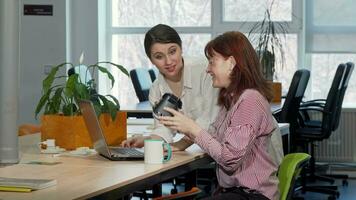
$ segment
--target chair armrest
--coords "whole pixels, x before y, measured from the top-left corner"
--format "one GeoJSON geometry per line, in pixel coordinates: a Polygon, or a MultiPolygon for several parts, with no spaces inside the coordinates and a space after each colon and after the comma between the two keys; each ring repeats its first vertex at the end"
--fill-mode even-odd
{"type": "Polygon", "coordinates": [[[283,110],[280,108],[274,111],[273,112],[272,114],[274,115],[277,114],[278,114],[283,110]]]}
{"type": "Polygon", "coordinates": [[[325,103],[326,101],[326,99],[315,99],[313,100],[305,101],[301,102],[304,104],[305,103],[313,103],[311,102],[318,103],[325,103]]]}
{"type": "Polygon", "coordinates": [[[301,107],[300,106],[299,111],[317,111],[323,113],[329,114],[332,112],[328,112],[324,111],[324,109],[319,107],[315,107],[309,106],[307,107],[301,107]]]}
{"type": "Polygon", "coordinates": [[[304,108],[305,107],[318,107],[323,108],[325,105],[325,103],[311,102],[304,102],[299,106],[304,108]]]}
{"type": "Polygon", "coordinates": [[[282,109],[278,109],[276,110],[272,113],[272,114],[274,118],[275,118],[278,123],[280,119],[279,120],[282,109]]]}

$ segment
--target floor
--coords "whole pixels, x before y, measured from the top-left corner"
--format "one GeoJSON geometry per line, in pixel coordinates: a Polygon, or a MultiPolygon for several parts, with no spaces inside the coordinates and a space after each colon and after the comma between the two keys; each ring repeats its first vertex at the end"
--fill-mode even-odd
{"type": "MultiPolygon", "coordinates": [[[[338,200],[355,200],[356,198],[356,179],[352,178],[349,178],[348,181],[348,185],[346,186],[342,186],[342,182],[341,180],[337,180],[334,184],[338,186],[339,193],[340,191],[340,198],[339,196],[338,200]]],[[[317,193],[310,192],[306,192],[305,194],[298,193],[297,192],[298,196],[304,197],[305,200],[326,200],[328,199],[328,195],[317,193]]],[[[320,183],[316,183],[319,184],[320,186],[320,183]]]]}
{"type": "MultiPolygon", "coordinates": [[[[356,198],[356,178],[349,178],[348,181],[348,185],[346,186],[342,186],[342,181],[340,180],[336,180],[335,185],[337,185],[340,193],[340,198],[339,196],[338,200],[355,200],[356,198]]],[[[302,192],[297,192],[297,196],[302,197],[306,200],[328,200],[328,195],[317,193],[307,192],[304,194],[300,193],[302,192]]],[[[170,194],[170,192],[172,188],[172,184],[163,184],[163,194],[170,194]]],[[[184,189],[183,185],[179,185],[177,189],[179,190],[177,191],[183,191],[184,189]]],[[[196,199],[199,199],[207,195],[204,192],[196,199]]],[[[204,186],[200,185],[197,186],[204,191],[204,186]]],[[[321,183],[319,182],[314,184],[319,184],[329,185],[326,183],[321,183]]],[[[134,198],[131,199],[133,200],[137,200],[140,198],[134,198]]]]}

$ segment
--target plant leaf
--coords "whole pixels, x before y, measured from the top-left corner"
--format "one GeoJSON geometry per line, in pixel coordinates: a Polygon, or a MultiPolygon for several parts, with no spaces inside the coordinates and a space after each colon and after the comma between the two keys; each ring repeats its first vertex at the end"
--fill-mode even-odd
{"type": "Polygon", "coordinates": [[[117,109],[118,110],[120,110],[120,104],[116,97],[115,97],[111,95],[106,95],[110,97],[111,97],[114,102],[115,102],[117,109]]]}
{"type": "Polygon", "coordinates": [[[61,77],[55,77],[55,76],[57,73],[59,69],[60,68],[69,64],[69,65],[73,65],[69,63],[62,63],[52,68],[50,72],[47,77],[43,80],[42,84],[44,93],[46,93],[49,88],[51,88],[52,85],[54,80],[57,78],[63,78],[61,77]]]}
{"type": "Polygon", "coordinates": [[[79,75],[78,74],[74,74],[70,76],[69,75],[68,81],[67,79],[66,86],[64,92],[67,97],[72,98],[73,98],[75,89],[75,85],[78,83],[78,79],[79,75]]]}
{"type": "Polygon", "coordinates": [[[98,96],[103,103],[102,109],[102,113],[109,113],[111,116],[113,121],[115,120],[116,116],[118,110],[116,105],[112,102],[108,100],[105,96],[99,95],[98,96]]]}
{"type": "Polygon", "coordinates": [[[121,65],[116,64],[111,62],[107,62],[106,61],[102,62],[98,62],[97,64],[103,63],[110,64],[116,67],[123,73],[127,76],[129,77],[129,73],[126,69],[126,68],[121,65]]]}
{"type": "Polygon", "coordinates": [[[35,117],[37,120],[37,116],[42,109],[44,105],[45,105],[49,98],[49,96],[51,92],[51,91],[49,88],[46,93],[41,97],[37,106],[35,110],[35,117]]]}
{"type": "Polygon", "coordinates": [[[113,121],[115,121],[117,113],[117,107],[113,102],[109,101],[108,100],[107,105],[109,113],[110,114],[113,121]]]}
{"type": "Polygon", "coordinates": [[[84,99],[90,99],[89,89],[85,84],[81,83],[77,83],[75,84],[75,88],[74,93],[75,93],[74,97],[77,99],[75,100],[84,99]]]}
{"type": "Polygon", "coordinates": [[[112,74],[104,67],[97,65],[94,66],[97,67],[99,71],[107,75],[108,77],[111,81],[111,86],[112,88],[115,82],[115,80],[112,74]]]}
{"type": "Polygon", "coordinates": [[[63,115],[66,116],[73,116],[75,112],[76,113],[78,110],[77,105],[73,103],[68,104],[64,105],[63,105],[62,109],[63,111],[63,115]]]}
{"type": "Polygon", "coordinates": [[[53,108],[55,113],[59,113],[60,111],[60,107],[62,99],[62,96],[63,88],[57,88],[52,98],[53,108]]]}

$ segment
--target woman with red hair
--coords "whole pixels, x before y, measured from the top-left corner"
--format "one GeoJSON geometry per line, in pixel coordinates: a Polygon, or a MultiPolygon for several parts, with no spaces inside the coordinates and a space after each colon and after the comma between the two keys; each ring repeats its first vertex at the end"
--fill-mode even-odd
{"type": "Polygon", "coordinates": [[[167,108],[165,109],[172,113],[173,117],[160,117],[160,122],[170,128],[185,134],[211,156],[217,163],[216,170],[219,186],[212,199],[279,199],[277,171],[278,166],[268,151],[271,134],[279,127],[272,115],[269,102],[272,98],[270,86],[261,73],[259,60],[254,49],[243,33],[236,32],[227,32],[217,37],[208,43],[205,48],[205,54],[209,62],[206,72],[213,78],[213,87],[220,89],[218,100],[220,111],[215,121],[206,131],[190,118],[177,111],[167,108]]]}

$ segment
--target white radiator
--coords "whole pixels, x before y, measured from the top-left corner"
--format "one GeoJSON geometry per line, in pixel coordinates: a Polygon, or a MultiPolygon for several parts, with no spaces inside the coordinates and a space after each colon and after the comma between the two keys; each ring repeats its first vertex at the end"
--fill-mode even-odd
{"type": "MultiPolygon", "coordinates": [[[[326,162],[356,162],[356,109],[347,108],[342,110],[339,127],[336,131],[331,134],[330,138],[327,139],[317,143],[316,142],[317,146],[315,148],[315,156],[317,161],[326,162]]],[[[313,118],[319,118],[322,116],[317,116],[314,113],[313,118]]]]}

